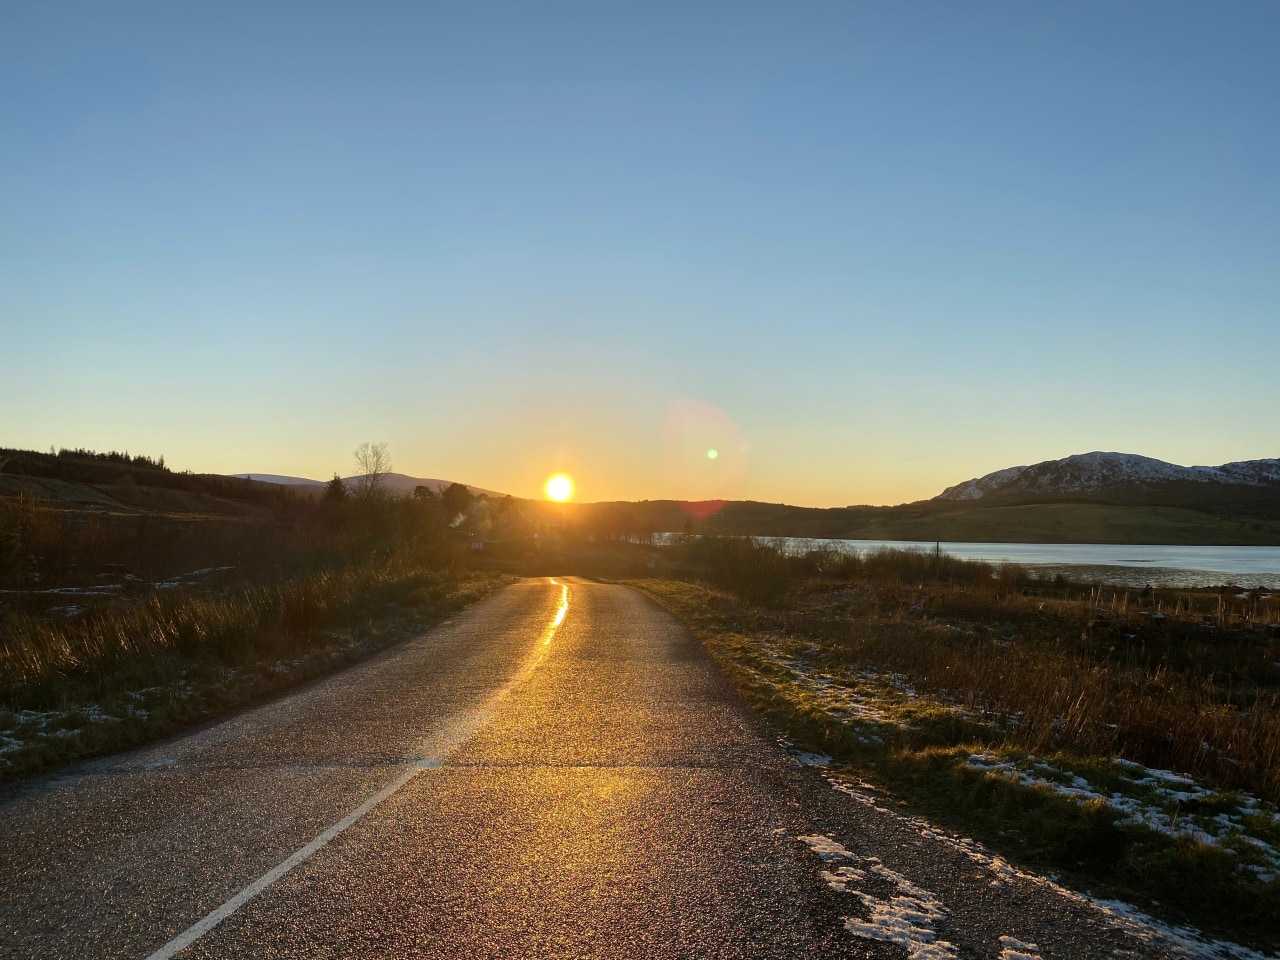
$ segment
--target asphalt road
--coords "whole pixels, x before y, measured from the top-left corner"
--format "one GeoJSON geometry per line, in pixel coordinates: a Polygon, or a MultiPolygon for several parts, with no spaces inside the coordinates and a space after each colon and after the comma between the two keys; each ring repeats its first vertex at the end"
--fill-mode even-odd
{"type": "Polygon", "coordinates": [[[860,794],[834,790],[817,769],[801,765],[749,715],[695,641],[648,598],[625,587],[583,581],[528,580],[505,589],[416,640],[283,699],[167,743],[85,765],[24,787],[0,803],[0,957],[64,958],[429,957],[1001,957],[1162,956],[1170,952],[1035,878],[1022,878],[860,794]],[[1034,951],[1000,937],[1039,944],[1034,951]]]}

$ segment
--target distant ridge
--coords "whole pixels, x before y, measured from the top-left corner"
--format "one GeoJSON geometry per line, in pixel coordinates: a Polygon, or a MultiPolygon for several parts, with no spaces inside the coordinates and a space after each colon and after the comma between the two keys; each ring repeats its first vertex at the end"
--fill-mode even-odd
{"type": "MultiPolygon", "coordinates": [[[[1244,545],[1280,546],[1280,460],[1234,462],[1216,467],[1183,467],[1136,455],[1096,453],[998,471],[949,488],[944,495],[901,505],[810,508],[774,503],[716,500],[583,503],[554,507],[555,518],[581,518],[603,529],[638,535],[656,531],[692,531],[712,534],[907,541],[1244,545]]],[[[141,515],[270,519],[288,498],[282,490],[310,500],[322,492],[323,480],[259,472],[232,476],[175,472],[148,460],[72,450],[62,454],[0,449],[0,500],[19,496],[32,497],[51,509],[125,517],[141,515]]],[[[403,496],[420,484],[439,491],[448,480],[389,475],[387,488],[403,496]]],[[[546,509],[539,501],[524,500],[520,509],[546,509]]]]}
{"type": "MultiPolygon", "coordinates": [[[[454,481],[435,478],[415,477],[398,473],[387,473],[383,479],[385,490],[398,495],[412,494],[418,486],[426,487],[436,494],[451,485],[454,481]]],[[[300,488],[313,488],[322,486],[329,481],[298,477],[265,473],[242,473],[231,475],[237,478],[300,488]]],[[[505,494],[467,484],[462,484],[474,493],[501,497],[505,494]]],[[[363,475],[342,478],[344,485],[351,489],[364,479],[363,475]]]]}
{"type": "Polygon", "coordinates": [[[1030,497],[1038,495],[1065,495],[1136,486],[1145,487],[1178,483],[1280,488],[1280,459],[1264,459],[1226,463],[1218,466],[1182,466],[1135,454],[1108,452],[1091,452],[1025,466],[1005,468],[946,488],[934,500],[969,501],[998,497],[1030,497]]]}
{"type": "Polygon", "coordinates": [[[320,486],[323,482],[306,478],[272,474],[243,473],[230,475],[236,478],[281,485],[302,486],[320,486]]]}
{"type": "Polygon", "coordinates": [[[950,487],[934,498],[891,506],[852,506],[840,508],[811,508],[747,501],[669,501],[584,505],[583,510],[618,511],[618,523],[659,531],[684,531],[737,535],[933,542],[977,542],[1250,545],[1280,546],[1280,459],[1241,461],[1214,466],[1185,467],[1133,453],[1092,452],[1034,464],[1006,468],[950,487]]]}

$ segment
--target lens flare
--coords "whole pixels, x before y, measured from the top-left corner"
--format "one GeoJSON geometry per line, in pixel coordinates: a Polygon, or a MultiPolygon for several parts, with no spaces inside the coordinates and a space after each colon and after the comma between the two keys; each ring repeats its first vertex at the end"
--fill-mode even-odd
{"type": "Polygon", "coordinates": [[[715,461],[719,456],[719,452],[717,448],[711,447],[706,452],[707,459],[715,461]]]}
{"type": "Polygon", "coordinates": [[[574,480],[566,473],[557,473],[550,476],[546,481],[544,487],[545,494],[548,499],[557,502],[567,502],[572,498],[574,491],[574,480]]]}

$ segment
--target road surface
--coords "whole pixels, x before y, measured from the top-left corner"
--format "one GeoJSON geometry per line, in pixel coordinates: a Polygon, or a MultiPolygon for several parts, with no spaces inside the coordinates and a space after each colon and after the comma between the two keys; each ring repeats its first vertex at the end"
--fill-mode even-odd
{"type": "Polygon", "coordinates": [[[694,640],[644,595],[619,585],[540,579],[513,584],[416,640],[283,699],[170,742],[85,765],[12,791],[0,806],[0,957],[96,958],[629,957],[1007,957],[1169,956],[1098,910],[940,836],[857,792],[834,790],[818,769],[803,766],[751,718],[694,640]]]}

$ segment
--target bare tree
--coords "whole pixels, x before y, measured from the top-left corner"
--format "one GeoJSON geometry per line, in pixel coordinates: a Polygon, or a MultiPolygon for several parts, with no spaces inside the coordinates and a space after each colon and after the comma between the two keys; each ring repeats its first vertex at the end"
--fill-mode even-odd
{"type": "Polygon", "coordinates": [[[354,452],[358,475],[355,480],[359,494],[366,499],[373,499],[381,494],[386,476],[391,471],[391,460],[387,444],[383,442],[374,443],[366,441],[357,447],[354,452]]]}

